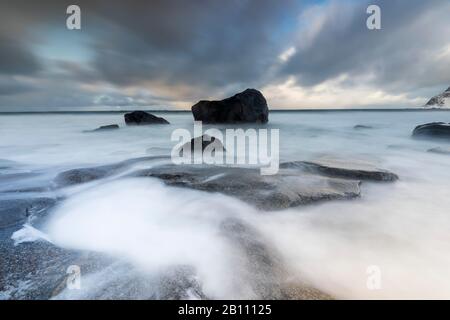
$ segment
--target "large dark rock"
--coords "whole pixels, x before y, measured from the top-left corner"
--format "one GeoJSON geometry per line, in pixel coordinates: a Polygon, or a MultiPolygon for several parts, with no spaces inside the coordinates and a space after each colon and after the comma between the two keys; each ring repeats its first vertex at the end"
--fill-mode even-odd
{"type": "Polygon", "coordinates": [[[432,122],[434,123],[429,123],[417,126],[414,130],[413,133],[413,137],[419,138],[423,137],[444,138],[450,138],[450,123],[438,122],[432,122]]]}
{"type": "Polygon", "coordinates": [[[127,125],[140,125],[159,124],[169,124],[169,122],[163,118],[155,116],[149,113],[142,111],[133,111],[135,112],[127,113],[124,115],[125,121],[127,125]]]}
{"type": "Polygon", "coordinates": [[[268,123],[268,108],[266,100],[262,94],[262,93],[254,89],[248,89],[231,97],[220,101],[208,101],[204,100],[200,101],[192,107],[193,116],[195,120],[207,123],[268,123]]]}

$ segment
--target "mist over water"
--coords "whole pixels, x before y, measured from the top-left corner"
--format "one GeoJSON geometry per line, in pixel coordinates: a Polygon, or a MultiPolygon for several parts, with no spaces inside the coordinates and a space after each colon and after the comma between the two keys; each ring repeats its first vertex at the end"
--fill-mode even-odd
{"type": "MultiPolygon", "coordinates": [[[[363,182],[361,199],[334,201],[278,211],[264,212],[231,197],[167,186],[153,178],[134,178],[106,179],[80,186],[56,191],[67,198],[54,207],[45,223],[36,227],[56,246],[68,249],[93,251],[114,257],[138,270],[139,274],[151,278],[173,266],[182,265],[193,266],[204,293],[211,298],[256,298],[241,254],[223,233],[222,224],[225,219],[240,219],[260,233],[262,237],[280,256],[286,268],[286,278],[307,282],[336,298],[450,298],[450,169],[450,156],[426,152],[433,147],[450,148],[447,141],[413,140],[410,135],[416,125],[436,121],[450,122],[450,113],[445,111],[389,112],[352,111],[348,112],[272,112],[267,128],[280,129],[280,161],[309,160],[324,155],[353,159],[367,159],[399,175],[400,180],[392,184],[363,182]],[[381,289],[368,290],[368,266],[378,266],[381,272],[381,289]],[[354,130],[355,125],[370,126],[363,130],[354,130]]],[[[50,180],[62,170],[107,164],[143,156],[168,154],[175,143],[170,141],[171,131],[177,128],[192,129],[192,116],[187,113],[168,113],[161,115],[171,122],[170,126],[124,127],[122,114],[33,114],[0,116],[0,159],[12,161],[6,170],[10,173],[40,172],[35,176],[0,182],[0,199],[10,199],[18,196],[4,191],[14,187],[34,186],[41,181],[50,180]],[[113,123],[121,125],[119,130],[104,132],[86,133],[82,131],[113,123]]],[[[98,289],[109,278],[121,279],[129,276],[130,268],[119,266],[86,276],[83,290],[73,293],[63,292],[60,298],[96,298],[98,289]]],[[[43,191],[33,191],[20,194],[21,198],[34,197],[43,191]]]]}

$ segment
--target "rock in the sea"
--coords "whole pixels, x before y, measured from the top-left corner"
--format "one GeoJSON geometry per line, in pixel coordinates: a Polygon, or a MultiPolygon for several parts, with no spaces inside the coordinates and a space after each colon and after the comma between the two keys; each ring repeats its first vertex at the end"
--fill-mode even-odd
{"type": "Polygon", "coordinates": [[[439,154],[446,155],[450,155],[450,148],[436,147],[434,148],[430,148],[432,149],[427,150],[427,152],[439,154]]]}
{"type": "Polygon", "coordinates": [[[373,128],[372,126],[364,125],[356,125],[355,124],[354,129],[357,130],[371,129],[373,128]]]}
{"type": "Polygon", "coordinates": [[[204,151],[206,147],[213,143],[216,151],[220,151],[224,152],[226,150],[225,149],[221,141],[215,137],[204,134],[204,135],[196,137],[191,139],[191,141],[183,145],[180,149],[181,156],[182,154],[182,150],[184,149],[188,149],[190,148],[192,153],[195,152],[195,147],[198,143],[198,146],[202,149],[197,151],[204,151]]]}
{"type": "Polygon", "coordinates": [[[100,126],[99,128],[89,131],[92,132],[105,131],[119,129],[119,125],[115,124],[111,124],[113,125],[108,125],[100,126]]]}
{"type": "Polygon", "coordinates": [[[200,101],[192,107],[192,112],[195,120],[207,123],[268,123],[268,108],[266,100],[262,94],[262,93],[254,89],[248,89],[231,97],[220,101],[208,101],[204,100],[200,101]]]}
{"type": "Polygon", "coordinates": [[[90,182],[96,180],[101,179],[115,175],[126,169],[134,164],[148,162],[153,163],[156,161],[164,161],[171,158],[167,156],[149,156],[147,157],[133,158],[120,162],[108,165],[99,166],[95,167],[77,168],[61,172],[56,177],[53,182],[55,183],[57,187],[63,187],[75,185],[90,182]]]}
{"type": "Polygon", "coordinates": [[[136,172],[132,176],[145,176],[158,178],[162,180],[168,185],[189,188],[209,192],[217,192],[235,197],[264,210],[275,210],[298,206],[326,200],[343,199],[350,199],[360,196],[360,181],[325,177],[320,175],[296,170],[280,170],[277,175],[267,176],[261,175],[259,170],[247,168],[237,168],[213,166],[177,165],[166,165],[136,172]]]}
{"type": "Polygon", "coordinates": [[[323,157],[313,161],[298,161],[282,163],[279,168],[297,168],[309,172],[317,172],[330,177],[336,177],[361,180],[384,181],[394,181],[398,180],[398,175],[387,170],[381,169],[372,163],[361,160],[340,159],[331,157],[323,157]]]}
{"type": "Polygon", "coordinates": [[[141,125],[160,124],[169,124],[169,122],[163,118],[159,117],[143,111],[133,111],[135,112],[127,113],[124,115],[125,121],[127,125],[141,125]]]}
{"type": "Polygon", "coordinates": [[[418,138],[422,137],[427,138],[425,137],[442,138],[450,138],[450,123],[438,122],[432,122],[434,123],[429,123],[417,126],[414,130],[413,133],[413,137],[417,137],[418,138]]]}

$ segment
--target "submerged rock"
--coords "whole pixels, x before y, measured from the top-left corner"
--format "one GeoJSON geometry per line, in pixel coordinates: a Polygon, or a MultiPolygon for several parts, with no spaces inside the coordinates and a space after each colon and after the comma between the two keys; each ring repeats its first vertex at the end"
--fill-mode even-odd
{"type": "Polygon", "coordinates": [[[185,187],[208,192],[217,192],[236,197],[263,210],[275,210],[313,203],[318,201],[338,199],[350,199],[360,196],[360,182],[356,181],[325,177],[320,175],[296,170],[281,170],[277,175],[267,176],[261,175],[259,170],[247,168],[237,168],[213,166],[196,166],[190,165],[184,166],[168,165],[135,172],[134,176],[145,176],[159,178],[167,184],[172,186],[185,187]]]}
{"type": "Polygon", "coordinates": [[[376,181],[394,181],[398,180],[398,176],[390,171],[379,168],[372,163],[360,160],[354,160],[340,159],[329,157],[324,157],[313,161],[299,161],[283,163],[279,166],[282,168],[297,168],[309,172],[316,172],[331,177],[339,177],[349,179],[369,180],[376,181]]]}
{"type": "Polygon", "coordinates": [[[149,156],[147,157],[143,157],[130,159],[120,162],[108,165],[93,167],[77,168],[61,172],[56,177],[53,181],[58,187],[62,187],[75,185],[89,182],[109,177],[119,173],[131,166],[138,163],[149,162],[153,163],[156,161],[164,161],[171,158],[167,156],[149,156]]]}
{"type": "Polygon", "coordinates": [[[190,300],[207,299],[206,295],[202,292],[202,287],[199,281],[194,267],[185,265],[181,265],[179,266],[174,266],[167,268],[158,281],[158,293],[155,299],[164,300],[190,300]]]}
{"type": "Polygon", "coordinates": [[[417,126],[414,130],[412,135],[417,138],[420,137],[446,138],[450,138],[450,123],[438,122],[432,122],[434,123],[429,123],[417,126]]]}
{"type": "Polygon", "coordinates": [[[169,124],[169,122],[163,118],[162,117],[158,117],[152,114],[142,111],[133,111],[135,112],[127,113],[124,115],[125,121],[127,125],[141,125],[160,124],[169,124]]]}
{"type": "Polygon", "coordinates": [[[119,129],[119,125],[115,124],[110,124],[112,125],[107,125],[101,126],[98,128],[93,130],[87,131],[85,132],[90,132],[107,131],[112,130],[119,129]]]}
{"type": "Polygon", "coordinates": [[[17,199],[0,200],[0,228],[3,228],[22,224],[29,220],[30,218],[45,214],[43,213],[48,210],[55,205],[56,199],[40,197],[42,198],[35,198],[25,199],[21,198],[17,199]]]}
{"type": "Polygon", "coordinates": [[[214,137],[204,134],[204,135],[194,138],[190,139],[192,140],[184,145],[179,149],[181,156],[182,154],[183,149],[191,149],[191,153],[195,152],[195,147],[197,143],[201,147],[201,151],[204,151],[206,147],[210,145],[210,144],[214,144],[215,150],[218,151],[225,151],[225,149],[221,141],[218,139],[214,137]]]}
{"type": "Polygon", "coordinates": [[[236,267],[236,271],[243,281],[253,293],[254,297],[247,297],[245,298],[268,299],[332,299],[330,296],[311,286],[300,279],[296,279],[296,281],[291,281],[291,277],[279,252],[273,247],[269,243],[260,232],[242,220],[235,218],[228,218],[221,223],[220,227],[221,233],[229,240],[231,245],[238,251],[240,265],[236,267]]]}
{"type": "Polygon", "coordinates": [[[355,125],[353,128],[356,130],[372,129],[374,128],[372,126],[364,125],[355,125]]]}
{"type": "Polygon", "coordinates": [[[428,149],[427,152],[439,154],[446,155],[450,155],[450,148],[436,147],[434,148],[428,149]]]}
{"type": "Polygon", "coordinates": [[[203,100],[192,106],[192,112],[195,120],[207,123],[268,123],[268,108],[266,100],[262,94],[262,93],[254,89],[248,89],[244,91],[224,100],[216,101],[211,101],[203,100]]]}

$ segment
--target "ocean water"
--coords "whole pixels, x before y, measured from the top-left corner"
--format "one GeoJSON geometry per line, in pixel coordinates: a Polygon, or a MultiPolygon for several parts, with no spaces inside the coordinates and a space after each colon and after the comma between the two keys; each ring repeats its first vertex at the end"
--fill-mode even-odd
{"type": "MultiPolygon", "coordinates": [[[[121,113],[0,114],[0,210],[11,202],[44,197],[55,199],[56,204],[41,217],[18,223],[0,224],[1,257],[0,281],[0,298],[35,298],[34,294],[49,285],[44,272],[30,278],[12,262],[12,257],[23,255],[29,246],[39,243],[70,252],[92,252],[112,258],[113,263],[83,273],[81,290],[62,290],[55,298],[147,298],[154,288],[159,275],[176,266],[191,266],[203,293],[210,298],[258,298],[249,267],[242,263],[242,253],[225,240],[219,228],[224,219],[240,219],[257,231],[268,245],[280,256],[290,281],[304,282],[336,298],[450,298],[450,155],[430,153],[426,150],[437,147],[450,148],[450,141],[411,139],[411,133],[416,125],[436,121],[450,122],[450,111],[425,111],[379,111],[271,112],[268,124],[256,128],[278,129],[280,133],[280,161],[310,160],[326,155],[347,159],[367,159],[397,174],[401,179],[394,183],[363,183],[361,197],[353,200],[335,201],[270,212],[264,212],[229,196],[166,186],[158,180],[127,177],[123,174],[76,186],[51,189],[54,177],[64,170],[110,164],[141,157],[168,155],[175,144],[170,138],[174,129],[183,128],[193,131],[193,119],[191,113],[159,113],[172,125],[126,127],[121,113]],[[149,281],[132,295],[118,283],[129,282],[130,270],[149,281]],[[120,124],[120,130],[100,132],[84,132],[107,124],[120,124]],[[379,286],[373,288],[367,285],[374,266],[379,272],[379,286]],[[355,130],[354,125],[363,125],[369,128],[355,130]]],[[[134,165],[130,170],[155,166],[168,161],[163,158],[134,165]]],[[[189,292],[189,298],[202,298],[196,292],[189,292]]],[[[224,129],[234,126],[219,126],[224,129]]]]}

